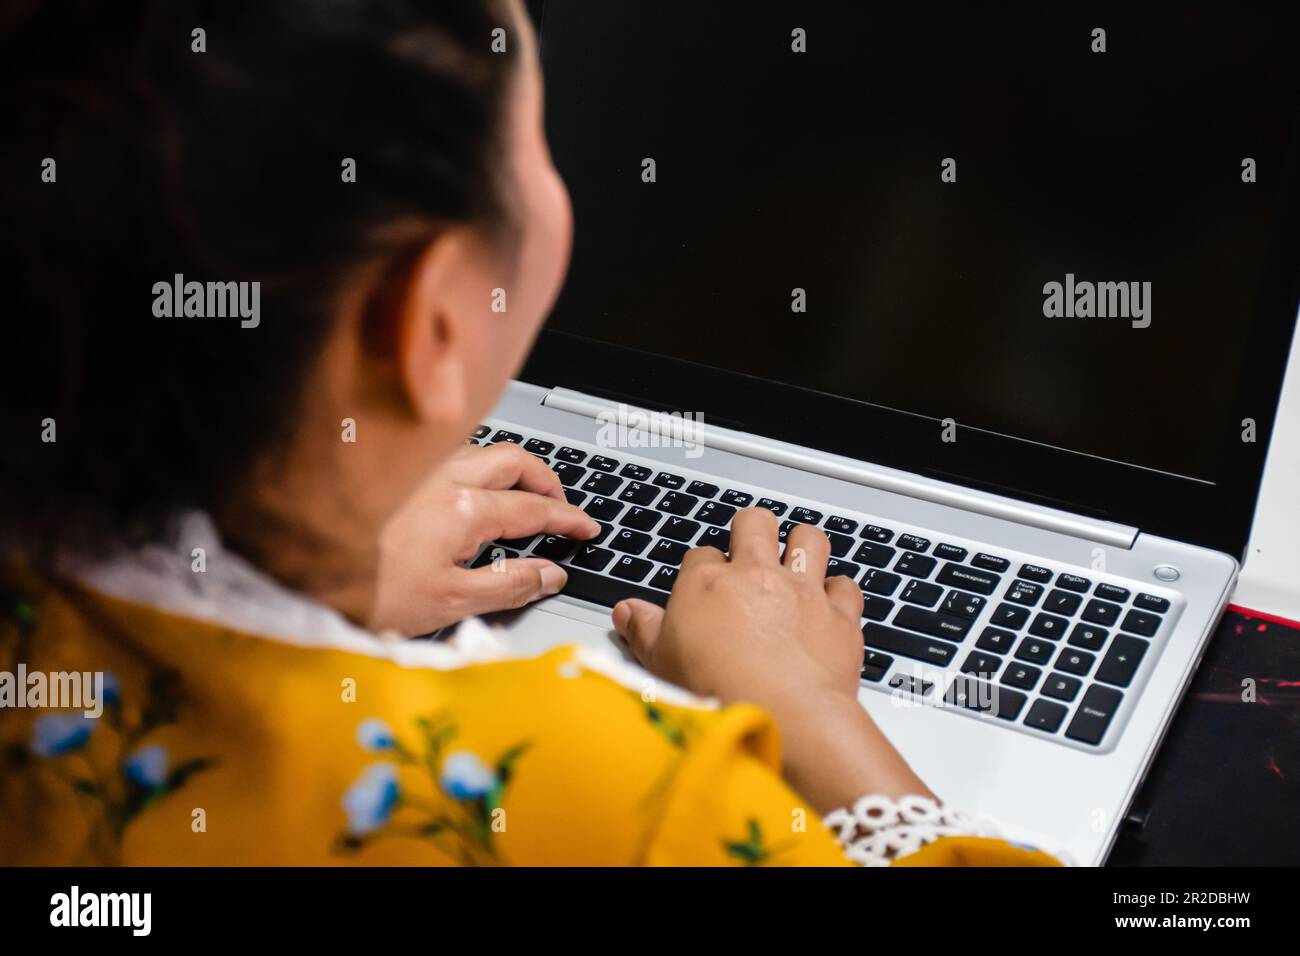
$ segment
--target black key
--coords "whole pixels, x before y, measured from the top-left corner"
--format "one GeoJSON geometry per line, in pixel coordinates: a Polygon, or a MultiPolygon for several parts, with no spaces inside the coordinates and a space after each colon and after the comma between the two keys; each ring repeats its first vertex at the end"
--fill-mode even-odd
{"type": "Polygon", "coordinates": [[[561,446],[555,454],[556,458],[563,461],[576,464],[582,463],[587,458],[587,453],[567,446],[561,446]]]}
{"type": "Polygon", "coordinates": [[[986,602],[985,598],[954,590],[949,592],[942,605],[942,610],[946,613],[955,614],[972,619],[978,616],[986,602]]]}
{"type": "Polygon", "coordinates": [[[705,527],[696,542],[696,546],[703,547],[712,547],[724,552],[729,551],[730,531],[723,528],[713,527],[705,527]]]}
{"type": "Polygon", "coordinates": [[[538,542],[532,552],[534,556],[545,558],[558,562],[566,559],[577,549],[578,542],[567,538],[551,535],[544,535],[538,542]]]}
{"type": "Polygon", "coordinates": [[[1159,597],[1144,593],[1139,593],[1134,600],[1134,606],[1142,610],[1150,611],[1158,613],[1164,613],[1168,611],[1170,607],[1170,601],[1165,598],[1159,597]]]}
{"type": "Polygon", "coordinates": [[[900,596],[903,601],[932,608],[942,595],[944,589],[932,583],[915,580],[910,580],[900,596]]]}
{"type": "MultiPolygon", "coordinates": [[[[570,561],[570,566],[593,571],[602,571],[614,556],[614,552],[607,549],[590,545],[581,545],[570,561]]],[[[570,571],[570,580],[574,577],[570,571]]]]}
{"type": "Polygon", "coordinates": [[[783,544],[787,542],[789,534],[797,525],[794,521],[787,520],[780,523],[778,527],[778,543],[783,544]]]}
{"type": "MultiPolygon", "coordinates": [[[[568,567],[568,580],[562,593],[608,607],[612,606],[626,598],[638,598],[663,606],[667,604],[668,594],[660,590],[594,573],[576,565],[577,558],[568,567]]],[[[605,563],[613,556],[611,552],[604,551],[605,563]]]]}
{"type": "Polygon", "coordinates": [[[896,543],[899,548],[920,553],[928,550],[931,544],[930,540],[913,534],[901,534],[896,543]]]}
{"type": "Polygon", "coordinates": [[[610,458],[599,455],[593,456],[589,464],[593,469],[604,472],[612,472],[619,467],[619,462],[610,458]]]}
{"type": "Polygon", "coordinates": [[[666,540],[661,538],[656,541],[648,556],[656,561],[669,565],[678,566],[689,548],[686,543],[666,540]]]}
{"type": "Polygon", "coordinates": [[[897,575],[877,569],[870,569],[860,581],[860,587],[865,593],[889,596],[895,591],[902,579],[897,575]]]}
{"type": "Polygon", "coordinates": [[[800,506],[799,506],[793,509],[790,516],[795,522],[815,525],[820,523],[823,517],[823,513],[800,506]]]}
{"type": "Polygon", "coordinates": [[[671,540],[681,542],[690,541],[701,527],[699,523],[682,517],[670,516],[659,531],[660,535],[671,540]]]}
{"type": "Polygon", "coordinates": [[[830,557],[828,561],[826,572],[826,577],[841,575],[856,580],[857,576],[862,570],[861,566],[838,558],[830,557]]]}
{"type": "Polygon", "coordinates": [[[1004,720],[1016,720],[1027,699],[1025,695],[1010,688],[992,684],[969,675],[955,675],[944,696],[945,703],[978,712],[992,713],[1004,720]]]}
{"type": "Polygon", "coordinates": [[[847,535],[830,531],[826,532],[830,545],[830,551],[832,555],[837,558],[844,558],[852,548],[854,543],[854,539],[847,535]]]}
{"type": "Polygon", "coordinates": [[[667,591],[671,591],[678,574],[678,567],[660,567],[648,583],[652,587],[667,591]]]}
{"type": "Polygon", "coordinates": [[[719,490],[718,486],[713,484],[699,481],[692,481],[687,489],[688,493],[700,497],[711,498],[717,495],[719,490]]]}
{"type": "Polygon", "coordinates": [[[1058,577],[1056,583],[1057,587],[1080,593],[1085,593],[1090,589],[1092,584],[1090,580],[1077,575],[1062,572],[1058,577]]]}
{"type": "Polygon", "coordinates": [[[1116,623],[1122,610],[1122,606],[1094,598],[1088,602],[1080,616],[1083,620],[1109,627],[1116,623]]]}
{"type": "Polygon", "coordinates": [[[492,442],[505,442],[513,444],[521,444],[524,440],[523,436],[519,433],[515,433],[502,429],[495,433],[492,438],[492,442]]]}
{"type": "Polygon", "coordinates": [[[1100,650],[1110,633],[1103,628],[1082,623],[1075,626],[1068,640],[1068,644],[1092,651],[1100,650]]]}
{"type": "Polygon", "coordinates": [[[1029,628],[1029,633],[1035,636],[1058,640],[1065,634],[1069,626],[1069,620],[1043,612],[1038,612],[1029,628]]]}
{"type": "Polygon", "coordinates": [[[1041,675],[1041,671],[1037,667],[1012,661],[1008,666],[1002,677],[1002,683],[1018,688],[1026,690],[1032,689],[1041,675]]]}
{"type": "Polygon", "coordinates": [[[486,425],[479,425],[475,430],[473,436],[476,439],[482,439],[487,437],[491,431],[490,427],[486,425]]]}
{"type": "Polygon", "coordinates": [[[1067,712],[1067,708],[1060,704],[1039,698],[1031,707],[1024,721],[1025,725],[1047,733],[1055,733],[1059,728],[1067,712]]]}
{"type": "Polygon", "coordinates": [[[1147,642],[1120,633],[1114,640],[1102,661],[1095,676],[1098,681],[1122,687],[1129,686],[1144,655],[1148,646],[1147,642]]]}
{"type": "Polygon", "coordinates": [[[956,562],[960,562],[965,560],[968,553],[967,549],[962,548],[946,543],[942,543],[936,546],[934,553],[939,558],[956,562]]]}
{"type": "Polygon", "coordinates": [[[1008,653],[1011,649],[1017,636],[1012,632],[989,626],[985,628],[981,636],[976,643],[976,647],[1002,654],[1008,653]]]}
{"type": "Polygon", "coordinates": [[[936,579],[941,584],[986,595],[992,594],[1002,579],[995,574],[991,574],[954,563],[946,563],[939,573],[936,579]]]}
{"type": "Polygon", "coordinates": [[[533,438],[526,441],[523,447],[531,453],[542,456],[548,456],[555,448],[554,443],[539,439],[533,438]]]}
{"type": "Polygon", "coordinates": [[[623,467],[619,474],[623,477],[631,479],[636,482],[645,482],[649,480],[651,475],[651,470],[647,467],[639,465],[633,463],[629,463],[623,467]]]}
{"type": "Polygon", "coordinates": [[[861,674],[861,678],[878,683],[895,660],[887,654],[867,648],[864,652],[864,661],[861,674]]]}
{"type": "Polygon", "coordinates": [[[593,498],[584,510],[586,514],[599,520],[611,521],[625,508],[623,504],[608,498],[598,496],[593,498]]]}
{"type": "Polygon", "coordinates": [[[1043,588],[1039,584],[1017,579],[1013,581],[1005,596],[1006,600],[1026,606],[1034,606],[1043,594],[1043,588]]]}
{"type": "Polygon", "coordinates": [[[735,507],[714,501],[705,501],[693,517],[711,525],[724,526],[729,524],[736,511],[735,507]]]}
{"type": "Polygon", "coordinates": [[[969,653],[961,667],[962,672],[970,674],[979,674],[990,678],[997,672],[1001,665],[1002,659],[993,655],[974,650],[969,653]]]}
{"type": "Polygon", "coordinates": [[[619,523],[623,526],[642,531],[652,531],[662,516],[654,510],[634,506],[627,512],[619,523]]]}
{"type": "Polygon", "coordinates": [[[1088,688],[1066,733],[1068,738],[1094,745],[1099,744],[1122,701],[1122,694],[1114,689],[1094,684],[1088,688]]]}
{"type": "Polygon", "coordinates": [[[1095,661],[1095,656],[1085,651],[1064,648],[1058,656],[1055,665],[1057,669],[1072,674],[1082,676],[1087,674],[1095,661]]]}
{"type": "Polygon", "coordinates": [[[748,507],[753,500],[753,496],[751,494],[729,489],[721,495],[721,502],[734,508],[739,508],[748,507]]]}
{"type": "Polygon", "coordinates": [[[1023,564],[1019,572],[1019,577],[1033,582],[1045,584],[1051,580],[1053,573],[1050,569],[1035,565],[1029,564],[1023,564]]]}
{"type": "Polygon", "coordinates": [[[664,472],[660,472],[653,478],[653,483],[658,486],[673,490],[681,489],[685,483],[685,479],[681,476],[664,472]]]}
{"type": "Polygon", "coordinates": [[[894,602],[879,596],[864,593],[864,604],[863,617],[869,620],[885,621],[894,607],[894,602]]]}
{"type": "Polygon", "coordinates": [[[1150,613],[1134,609],[1128,612],[1120,626],[1122,630],[1149,637],[1155,634],[1162,619],[1150,613]]]}
{"type": "Polygon", "coordinates": [[[640,505],[646,505],[651,503],[659,493],[657,488],[652,485],[641,483],[637,481],[631,481],[619,495],[619,499],[625,501],[640,505]]]}
{"type": "Polygon", "coordinates": [[[587,539],[585,543],[592,544],[598,544],[604,541],[613,530],[612,525],[602,521],[597,521],[600,529],[596,536],[590,539],[587,539]]]}
{"type": "Polygon", "coordinates": [[[624,553],[636,555],[641,553],[651,542],[650,536],[642,532],[629,529],[623,529],[617,531],[609,541],[611,547],[624,553]]]}
{"type": "Polygon", "coordinates": [[[924,697],[933,689],[933,683],[922,679],[914,675],[901,673],[897,673],[889,680],[889,686],[917,696],[924,697]]]}
{"type": "Polygon", "coordinates": [[[1067,702],[1073,701],[1082,685],[1081,681],[1075,677],[1053,672],[1049,676],[1041,691],[1043,695],[1067,702]]]}
{"type": "Polygon", "coordinates": [[[1020,644],[1015,653],[1016,658],[1038,664],[1046,664],[1051,658],[1055,648],[1050,642],[1032,637],[1026,637],[1020,644]]]}
{"type": "Polygon", "coordinates": [[[592,473],[581,486],[581,490],[598,495],[607,496],[614,494],[622,484],[623,480],[613,475],[601,473],[592,473]]]}
{"type": "Polygon", "coordinates": [[[826,518],[823,527],[829,532],[836,532],[847,535],[852,535],[856,532],[858,525],[856,521],[840,516],[832,515],[826,518]]]}
{"type": "Polygon", "coordinates": [[[686,516],[700,500],[696,497],[679,491],[667,491],[656,505],[656,509],[678,516],[686,516]]]}
{"type": "MultiPolygon", "coordinates": [[[[909,551],[903,554],[895,564],[893,570],[901,573],[920,578],[928,577],[936,565],[936,560],[932,557],[909,551]]],[[[903,539],[900,538],[900,546],[903,539]]]]}
{"type": "Polygon", "coordinates": [[[1001,603],[993,612],[991,623],[1000,627],[1019,629],[1025,625],[1029,617],[1028,609],[1005,603],[1001,603]]]}
{"type": "Polygon", "coordinates": [[[880,543],[887,543],[891,541],[894,535],[894,531],[878,526],[868,524],[863,527],[859,537],[880,543]]]}
{"type": "Polygon", "coordinates": [[[894,548],[868,541],[863,543],[854,555],[854,560],[873,567],[882,568],[888,564],[896,552],[894,548]]]}
{"type": "Polygon", "coordinates": [[[1130,593],[1127,589],[1106,583],[1098,583],[1093,593],[1096,597],[1120,603],[1124,603],[1129,599],[1130,593]]]}
{"type": "Polygon", "coordinates": [[[785,513],[788,507],[786,503],[764,497],[757,500],[756,507],[765,508],[771,511],[779,517],[785,513]]]}
{"type": "Polygon", "coordinates": [[[575,489],[565,489],[565,496],[568,503],[575,506],[579,506],[585,501],[588,496],[584,493],[575,489]]]}
{"type": "Polygon", "coordinates": [[[497,542],[507,548],[521,551],[526,550],[528,546],[537,535],[529,535],[524,537],[509,539],[501,539],[497,542]]]}
{"type": "Polygon", "coordinates": [[[926,662],[945,666],[952,660],[957,650],[955,645],[928,637],[909,633],[870,621],[863,629],[864,641],[865,645],[926,662]]]}
{"type": "Polygon", "coordinates": [[[1010,563],[1007,559],[995,556],[985,553],[977,553],[971,560],[971,565],[976,568],[999,573],[1005,573],[1010,568],[1010,563]]]}
{"type": "Polygon", "coordinates": [[[1053,589],[1048,593],[1043,605],[1044,609],[1053,613],[1067,616],[1072,615],[1077,611],[1082,599],[1079,595],[1058,589],[1053,589]]]}
{"type": "Polygon", "coordinates": [[[579,466],[561,461],[557,461],[552,465],[552,469],[559,478],[562,485],[567,488],[574,486],[587,474],[586,469],[579,466]]]}
{"type": "Polygon", "coordinates": [[[641,582],[653,568],[653,563],[645,559],[628,556],[624,556],[618,559],[610,570],[610,574],[621,579],[636,582],[641,582]]]}
{"type": "Polygon", "coordinates": [[[466,439],[466,444],[478,446],[480,443],[479,441],[473,438],[468,438],[470,439],[466,439]]]}
{"type": "Polygon", "coordinates": [[[959,642],[963,640],[971,625],[971,621],[963,617],[906,605],[900,609],[893,622],[897,626],[919,631],[937,637],[942,637],[959,642]]]}
{"type": "Polygon", "coordinates": [[[514,559],[519,557],[519,553],[513,550],[501,547],[495,544],[489,546],[473,563],[470,567],[477,568],[484,567],[490,565],[498,558],[502,560],[514,559]]]}

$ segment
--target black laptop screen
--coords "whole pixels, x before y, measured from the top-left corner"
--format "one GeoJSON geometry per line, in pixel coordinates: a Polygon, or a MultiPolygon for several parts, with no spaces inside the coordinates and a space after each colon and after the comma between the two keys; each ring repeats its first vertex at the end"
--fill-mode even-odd
{"type": "Polygon", "coordinates": [[[1261,26],[1249,12],[1199,5],[1175,7],[1169,16],[1066,14],[1052,5],[1008,14],[977,6],[898,6],[648,2],[584,3],[549,0],[541,24],[548,134],[573,198],[576,230],[571,272],[550,324],[561,331],[866,402],[987,431],[1211,483],[1226,445],[1242,431],[1229,406],[1244,370],[1242,347],[1278,216],[1296,107],[1293,37],[1261,26]],[[805,30],[806,53],[793,50],[795,28],[805,30]]]}

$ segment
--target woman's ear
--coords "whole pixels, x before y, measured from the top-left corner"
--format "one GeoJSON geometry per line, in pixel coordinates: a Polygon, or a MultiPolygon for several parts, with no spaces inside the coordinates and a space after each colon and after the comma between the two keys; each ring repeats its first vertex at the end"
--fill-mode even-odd
{"type": "Polygon", "coordinates": [[[409,412],[426,424],[458,425],[466,418],[473,390],[468,321],[458,294],[457,280],[468,266],[465,231],[453,228],[444,232],[407,257],[408,265],[393,277],[399,287],[392,290],[389,347],[396,362],[400,391],[409,412]]]}

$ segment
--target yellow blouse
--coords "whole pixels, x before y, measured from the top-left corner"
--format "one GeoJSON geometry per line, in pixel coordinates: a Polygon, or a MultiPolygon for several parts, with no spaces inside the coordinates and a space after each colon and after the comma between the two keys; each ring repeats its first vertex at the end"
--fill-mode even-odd
{"type": "MultiPolygon", "coordinates": [[[[845,857],[816,814],[782,781],[776,728],[763,711],[747,704],[714,709],[664,702],[589,667],[575,647],[445,670],[404,667],[390,660],[341,651],[295,646],[177,615],[11,569],[0,576],[0,671],[105,673],[103,716],[88,719],[79,710],[0,708],[0,861],[7,864],[364,865],[846,865],[845,857]]],[[[994,840],[948,837],[898,861],[910,865],[1051,865],[1052,857],[994,840]]]]}

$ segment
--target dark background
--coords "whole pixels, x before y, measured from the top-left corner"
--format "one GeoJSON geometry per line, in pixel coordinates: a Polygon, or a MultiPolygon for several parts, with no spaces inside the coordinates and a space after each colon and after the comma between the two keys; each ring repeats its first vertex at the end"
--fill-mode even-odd
{"type": "Polygon", "coordinates": [[[574,198],[576,227],[573,267],[550,325],[556,329],[1110,458],[1208,480],[1219,475],[1224,444],[1240,430],[1228,413],[1241,377],[1241,354],[1288,169],[1287,150],[1296,114],[1296,38],[1272,8],[1203,3],[1108,10],[937,4],[875,5],[549,0],[532,6],[541,16],[548,133],[556,160],[574,198]],[[1152,282],[1153,325],[1137,331],[1124,319],[1046,319],[1041,286],[1068,273],[1079,279],[1152,282]],[[790,291],[807,289],[809,313],[791,314],[790,291]],[[790,29],[807,29],[808,53],[790,52],[790,29]],[[957,183],[940,182],[940,160],[957,158],[957,183]],[[1260,181],[1242,184],[1240,162],[1255,157],[1260,181]],[[1107,29],[1107,53],[1089,52],[1094,26],[1107,29]],[[641,183],[640,161],[657,160],[658,183],[641,183]]]}

